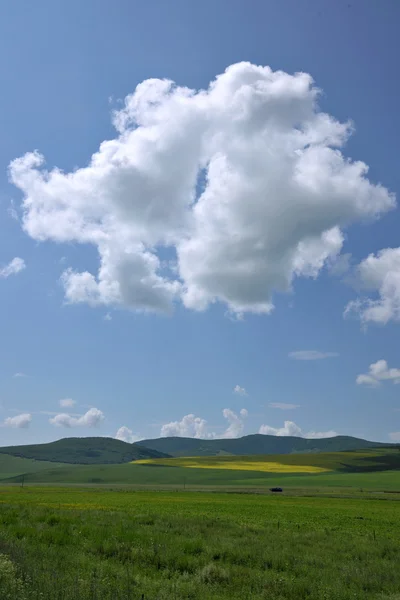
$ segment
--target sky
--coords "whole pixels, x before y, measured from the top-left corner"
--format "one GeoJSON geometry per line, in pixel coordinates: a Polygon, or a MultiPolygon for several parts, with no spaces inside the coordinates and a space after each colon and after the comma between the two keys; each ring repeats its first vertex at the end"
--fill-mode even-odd
{"type": "Polygon", "coordinates": [[[254,433],[324,437],[340,434],[382,441],[400,441],[400,360],[399,345],[400,293],[399,132],[398,28],[400,5],[396,0],[274,0],[133,1],[125,0],[49,1],[5,0],[0,7],[0,115],[0,445],[39,443],[72,436],[109,436],[128,441],[164,436],[233,437],[254,433]]]}

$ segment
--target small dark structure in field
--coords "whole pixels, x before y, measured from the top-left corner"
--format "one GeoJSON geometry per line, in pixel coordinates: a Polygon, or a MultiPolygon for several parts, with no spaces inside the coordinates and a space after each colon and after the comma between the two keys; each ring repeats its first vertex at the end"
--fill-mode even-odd
{"type": "Polygon", "coordinates": [[[271,490],[269,491],[274,492],[283,492],[283,488],[279,487],[274,487],[269,489],[271,490]]]}

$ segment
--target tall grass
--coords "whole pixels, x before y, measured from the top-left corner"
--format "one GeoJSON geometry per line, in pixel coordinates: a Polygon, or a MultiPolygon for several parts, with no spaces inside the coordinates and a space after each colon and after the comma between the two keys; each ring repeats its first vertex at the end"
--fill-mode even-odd
{"type": "Polygon", "coordinates": [[[400,588],[400,547],[398,542],[400,531],[400,505],[397,501],[353,500],[326,498],[282,498],[229,494],[137,492],[31,489],[22,491],[13,489],[0,492],[0,600],[127,600],[240,599],[341,600],[394,598],[400,588]]]}

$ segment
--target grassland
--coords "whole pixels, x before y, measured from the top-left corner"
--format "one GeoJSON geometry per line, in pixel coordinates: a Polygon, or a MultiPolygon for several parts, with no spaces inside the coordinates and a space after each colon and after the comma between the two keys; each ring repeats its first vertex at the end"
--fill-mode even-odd
{"type": "Polygon", "coordinates": [[[253,457],[225,457],[213,458],[213,460],[205,460],[201,458],[193,457],[167,459],[156,461],[149,459],[136,461],[138,464],[176,467],[191,468],[215,469],[245,471],[253,471],[271,473],[320,473],[329,471],[329,469],[312,465],[290,464],[284,464],[280,462],[269,460],[264,457],[256,457],[256,461],[253,457]]]}
{"type": "Polygon", "coordinates": [[[191,468],[196,468],[253,471],[275,473],[320,473],[329,471],[350,472],[384,470],[391,468],[400,468],[400,453],[397,449],[384,448],[342,452],[293,454],[285,455],[224,456],[206,457],[201,456],[172,458],[146,459],[135,461],[135,464],[191,468]]]}
{"type": "Polygon", "coordinates": [[[0,490],[0,596],[2,600],[134,600],[210,600],[238,599],[322,600],[398,599],[400,584],[400,545],[400,502],[358,499],[315,498],[181,492],[130,492],[75,488],[11,488],[3,486],[0,490]]]}
{"type": "MultiPolygon", "coordinates": [[[[331,453],[299,454],[288,455],[207,457],[165,459],[135,461],[134,463],[99,465],[53,465],[49,470],[47,462],[45,469],[24,473],[24,484],[125,485],[140,487],[149,486],[160,489],[176,488],[207,489],[227,488],[265,489],[274,486],[283,486],[285,490],[313,488],[315,494],[316,488],[337,489],[353,488],[380,491],[400,491],[400,451],[392,449],[375,449],[362,451],[331,453]]],[[[21,477],[10,474],[3,478],[3,482],[16,483],[21,482],[21,477]]]]}
{"type": "Polygon", "coordinates": [[[2,454],[0,454],[0,480],[12,477],[19,476],[23,474],[28,474],[51,468],[54,469],[60,467],[64,467],[65,465],[61,463],[48,462],[44,461],[40,461],[2,454]]]}

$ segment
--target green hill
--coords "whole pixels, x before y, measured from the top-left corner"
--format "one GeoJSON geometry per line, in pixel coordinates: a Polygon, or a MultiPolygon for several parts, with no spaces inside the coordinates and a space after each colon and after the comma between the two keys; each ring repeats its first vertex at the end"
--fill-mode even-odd
{"type": "Polygon", "coordinates": [[[112,438],[95,437],[91,438],[66,438],[53,442],[44,444],[6,447],[0,448],[0,454],[40,461],[45,461],[75,464],[112,464],[125,463],[140,459],[165,457],[169,455],[159,451],[145,448],[136,444],[131,444],[112,438]]]}
{"type": "Polygon", "coordinates": [[[388,446],[388,444],[379,443],[348,436],[338,436],[330,438],[310,439],[295,437],[282,437],[258,434],[232,439],[217,439],[207,440],[177,437],[169,437],[140,441],[137,445],[164,453],[174,457],[189,456],[245,455],[274,454],[286,454],[310,452],[335,452],[388,446]]]}
{"type": "MultiPolygon", "coordinates": [[[[262,488],[281,485],[287,488],[361,487],[367,489],[396,491],[400,489],[400,452],[392,447],[368,450],[341,452],[259,456],[231,456],[160,459],[151,459],[146,465],[138,462],[102,465],[63,465],[25,474],[24,479],[27,484],[67,485],[71,484],[84,485],[90,484],[150,486],[158,488],[167,487],[181,488],[183,486],[201,488],[211,487],[262,488]]],[[[18,483],[21,477],[11,476],[0,483],[18,483]]]]}

